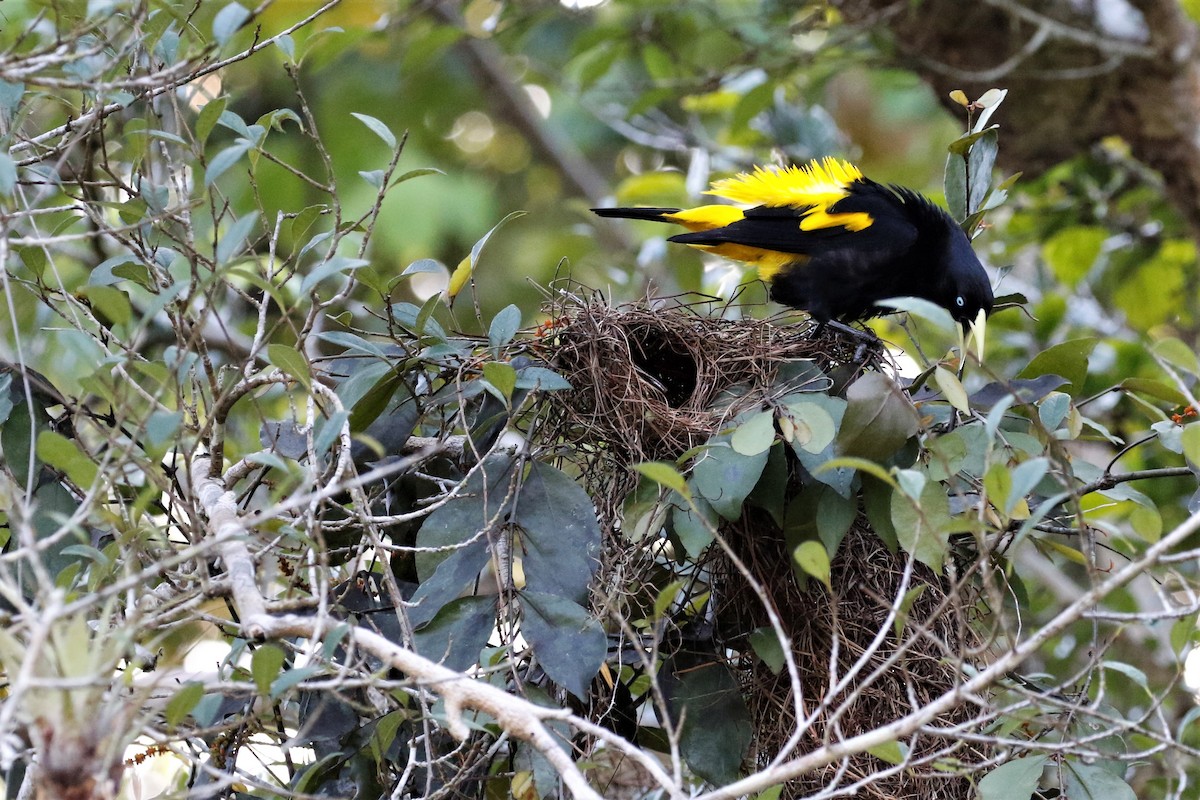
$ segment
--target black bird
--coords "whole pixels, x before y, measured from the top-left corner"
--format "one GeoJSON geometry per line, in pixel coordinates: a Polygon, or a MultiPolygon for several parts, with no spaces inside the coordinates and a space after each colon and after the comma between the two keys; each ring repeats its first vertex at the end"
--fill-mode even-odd
{"type": "Polygon", "coordinates": [[[823,324],[832,320],[848,323],[888,312],[875,303],[886,298],[912,296],[929,300],[949,310],[952,316],[965,326],[993,308],[993,293],[986,273],[961,228],[950,215],[922,195],[905,187],[875,183],[848,162],[830,158],[787,168],[763,168],[715,182],[707,193],[748,207],[714,203],[684,210],[672,208],[593,208],[599,216],[652,220],[679,224],[690,230],[668,239],[756,266],[774,301],[806,311],[823,324]]]}

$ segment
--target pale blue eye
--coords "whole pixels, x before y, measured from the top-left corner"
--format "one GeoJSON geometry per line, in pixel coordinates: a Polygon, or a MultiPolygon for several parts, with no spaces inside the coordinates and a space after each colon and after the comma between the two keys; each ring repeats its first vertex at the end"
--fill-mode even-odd
{"type": "Polygon", "coordinates": [[[966,304],[962,296],[958,296],[955,301],[957,306],[961,308],[966,304]]]}

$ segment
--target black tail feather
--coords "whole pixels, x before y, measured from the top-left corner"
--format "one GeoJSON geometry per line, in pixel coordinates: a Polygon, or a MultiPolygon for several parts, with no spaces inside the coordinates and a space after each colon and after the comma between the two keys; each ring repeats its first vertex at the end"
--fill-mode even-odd
{"type": "Polygon", "coordinates": [[[626,208],[594,208],[590,210],[602,217],[657,221],[666,222],[663,216],[679,212],[680,208],[628,207],[626,208]]]}

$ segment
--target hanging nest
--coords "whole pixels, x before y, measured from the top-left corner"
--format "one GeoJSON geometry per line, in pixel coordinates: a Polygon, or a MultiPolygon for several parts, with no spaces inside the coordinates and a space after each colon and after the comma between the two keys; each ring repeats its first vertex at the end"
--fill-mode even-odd
{"type": "MultiPolygon", "coordinates": [[[[907,579],[909,588],[923,585],[896,637],[887,619],[891,603],[904,586],[906,556],[888,552],[860,512],[832,562],[832,591],[796,575],[783,532],[767,513],[748,506],[741,520],[720,523],[719,533],[730,549],[711,546],[700,564],[682,564],[664,555],[666,541],[651,536],[635,542],[621,531],[623,505],[639,481],[633,464],[654,460],[673,460],[721,430],[737,414],[787,392],[786,375],[800,361],[809,360],[830,378],[831,391],[866,370],[887,367],[877,349],[863,356],[861,342],[837,334],[816,336],[814,323],[780,324],[781,320],[725,319],[716,301],[651,300],[617,307],[576,288],[551,304],[539,351],[572,385],[571,391],[556,392],[538,438],[546,447],[569,442],[570,456],[595,502],[607,538],[594,602],[631,620],[647,613],[665,584],[682,575],[690,576],[697,593],[712,591],[705,624],[712,659],[722,660],[738,679],[753,721],[754,741],[746,769],[768,765],[795,730],[794,698],[787,670],[776,676],[751,649],[750,633],[769,624],[764,598],[751,587],[757,582],[789,635],[808,708],[827,693],[831,674],[831,653],[836,641],[836,675],[845,675],[852,662],[871,649],[866,668],[833,701],[837,719],[821,714],[807,727],[792,756],[873,729],[910,713],[912,705],[942,694],[960,680],[957,664],[975,641],[963,611],[966,600],[949,591],[942,577],[919,565],[907,579]],[[731,554],[746,566],[740,572],[731,554]]],[[[969,799],[970,780],[920,761],[929,753],[946,751],[946,742],[914,736],[910,741],[917,766],[879,777],[890,765],[864,753],[790,782],[784,796],[801,797],[834,784],[849,786],[869,775],[856,796],[875,798],[969,799]]],[[[694,620],[663,636],[660,646],[678,646],[696,633],[694,620]]],[[[793,463],[787,495],[794,498],[812,481],[793,463]]],[[[961,744],[953,756],[964,765],[984,758],[975,747],[961,744]]],[[[965,712],[947,714],[940,722],[956,723],[965,712]]],[[[592,707],[606,708],[606,697],[592,707]]]]}
{"type": "MultiPolygon", "coordinates": [[[[845,677],[865,653],[871,653],[855,679],[828,699],[827,706],[805,730],[796,754],[836,741],[880,728],[953,689],[962,676],[957,668],[979,644],[964,609],[966,598],[948,590],[946,582],[926,566],[917,563],[905,582],[905,554],[891,554],[860,513],[830,565],[832,593],[814,580],[796,577],[783,535],[763,513],[751,510],[738,522],[725,524],[721,533],[765,593],[791,643],[797,670],[803,681],[805,714],[830,693],[831,675],[845,677]],[[887,621],[893,599],[915,589],[918,593],[901,620],[899,637],[887,621]],[[836,668],[831,671],[831,652],[836,652],[836,668]],[[879,641],[880,628],[888,629],[879,641]]],[[[733,653],[755,729],[751,766],[765,768],[796,731],[796,714],[789,673],[776,674],[754,653],[747,635],[770,624],[762,599],[724,553],[713,548],[706,564],[713,573],[716,628],[723,634],[722,644],[733,653]]],[[[948,768],[952,761],[965,765],[986,761],[986,752],[976,745],[961,741],[955,750],[943,739],[917,736],[905,741],[917,766],[882,776],[891,765],[865,752],[803,776],[787,785],[784,797],[803,798],[834,785],[845,786],[872,776],[853,796],[883,800],[967,800],[975,796],[971,781],[948,768]]],[[[935,724],[947,726],[965,722],[971,715],[971,709],[961,706],[941,716],[935,724]]]]}

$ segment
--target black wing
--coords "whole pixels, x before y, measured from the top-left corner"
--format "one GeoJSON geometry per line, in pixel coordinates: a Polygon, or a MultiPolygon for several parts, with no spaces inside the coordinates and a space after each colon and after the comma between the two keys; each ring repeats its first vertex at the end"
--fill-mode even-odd
{"type": "Polygon", "coordinates": [[[803,230],[799,227],[801,220],[810,207],[775,207],[761,206],[746,210],[744,219],[713,230],[680,234],[670,237],[670,241],[694,245],[715,245],[730,243],[780,252],[813,255],[832,250],[876,251],[886,254],[884,258],[907,251],[916,241],[919,231],[910,218],[907,206],[893,192],[874,182],[860,181],[853,185],[848,196],[829,207],[828,213],[866,213],[872,217],[872,224],[857,232],[841,226],[803,230]]]}

